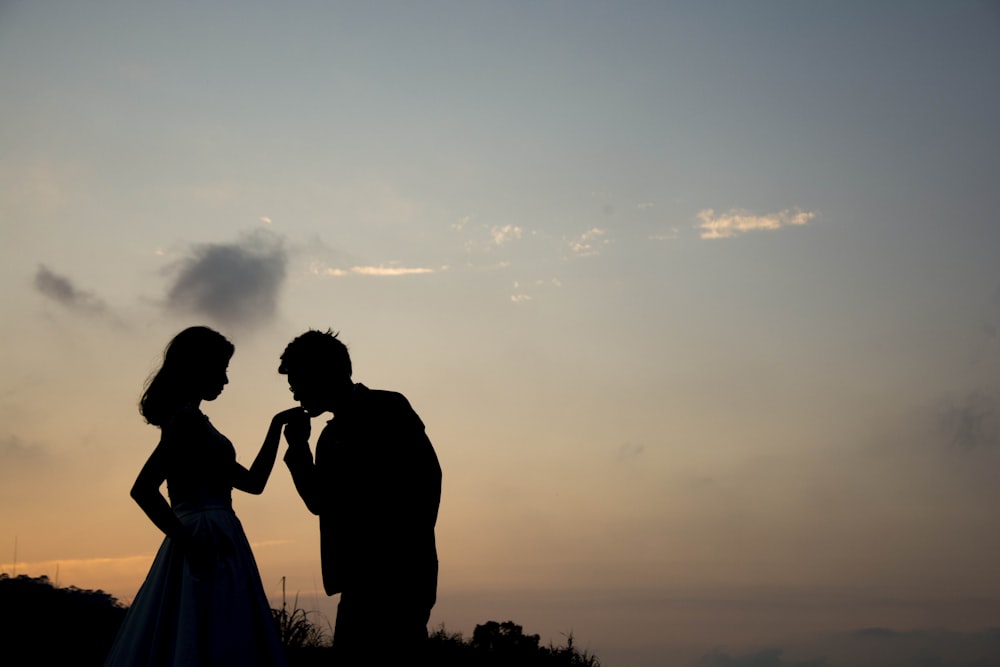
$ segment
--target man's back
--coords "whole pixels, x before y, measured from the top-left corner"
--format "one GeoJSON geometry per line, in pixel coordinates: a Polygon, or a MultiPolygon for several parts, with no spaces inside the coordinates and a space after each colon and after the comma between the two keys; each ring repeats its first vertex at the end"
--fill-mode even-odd
{"type": "Polygon", "coordinates": [[[327,499],[320,513],[324,582],[328,595],[348,589],[366,590],[391,589],[397,594],[416,597],[429,607],[434,603],[437,574],[437,558],[434,532],[441,492],[441,469],[422,422],[400,393],[368,389],[358,383],[352,399],[322,431],[316,446],[316,467],[327,499]]]}

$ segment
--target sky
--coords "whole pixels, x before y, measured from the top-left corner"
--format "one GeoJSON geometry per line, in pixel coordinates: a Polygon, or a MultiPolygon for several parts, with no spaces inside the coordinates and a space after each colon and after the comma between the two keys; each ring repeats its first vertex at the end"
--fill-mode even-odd
{"type": "MultiPolygon", "coordinates": [[[[159,434],[137,414],[137,398],[171,336],[192,323],[214,326],[237,344],[225,393],[203,408],[249,465],[273,413],[293,405],[276,360],[287,342],[308,328],[334,328],[350,347],[357,382],[404,393],[425,422],[445,473],[438,536],[442,578],[430,625],[469,635],[479,622],[512,620],[558,645],[570,634],[609,666],[863,664],[865,650],[938,652],[945,664],[1000,649],[984,632],[1000,626],[1000,219],[1000,7],[994,2],[398,2],[23,2],[0,2],[0,572],[34,575],[132,600],[163,537],[127,495],[159,434]]],[[[234,498],[273,605],[280,605],[282,578],[303,606],[335,618],[335,603],[320,591],[318,530],[279,462],[263,495],[234,498]]]]}

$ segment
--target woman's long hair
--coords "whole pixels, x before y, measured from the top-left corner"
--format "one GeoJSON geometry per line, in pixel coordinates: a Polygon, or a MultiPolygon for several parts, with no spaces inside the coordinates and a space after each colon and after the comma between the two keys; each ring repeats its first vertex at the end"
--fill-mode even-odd
{"type": "Polygon", "coordinates": [[[218,363],[228,361],[235,349],[232,343],[218,332],[203,326],[195,326],[183,330],[174,337],[165,349],[163,362],[160,368],[147,383],[139,403],[139,411],[148,423],[161,427],[179,408],[194,397],[193,392],[204,372],[218,363]]]}

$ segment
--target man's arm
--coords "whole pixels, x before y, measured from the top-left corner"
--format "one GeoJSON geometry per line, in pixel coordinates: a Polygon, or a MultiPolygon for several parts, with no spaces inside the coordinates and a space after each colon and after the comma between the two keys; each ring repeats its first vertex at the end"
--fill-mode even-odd
{"type": "Polygon", "coordinates": [[[308,416],[303,412],[300,416],[289,419],[284,428],[284,435],[288,448],[283,459],[291,474],[297,491],[311,513],[319,515],[322,506],[321,499],[322,495],[318,471],[309,447],[310,422],[308,416]]]}

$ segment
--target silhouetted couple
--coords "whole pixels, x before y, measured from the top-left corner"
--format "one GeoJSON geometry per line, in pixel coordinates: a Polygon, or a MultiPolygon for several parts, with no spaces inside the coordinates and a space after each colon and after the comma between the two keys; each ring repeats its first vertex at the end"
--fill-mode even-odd
{"type": "Polygon", "coordinates": [[[421,421],[402,394],[370,389],[353,381],[349,351],[333,332],[309,331],[292,341],[282,354],[279,368],[301,406],[274,415],[260,450],[249,470],[236,462],[235,449],[200,410],[200,402],[215,400],[228,382],[226,371],[235,347],[220,334],[206,327],[193,327],[180,332],[167,347],[162,366],[148,384],[139,405],[144,418],[161,429],[161,439],[137,477],[131,494],[150,520],[167,535],[110,651],[106,665],[232,666],[285,664],[285,658],[249,543],[232,509],[231,489],[261,494],[273,468],[283,428],[288,447],[284,459],[307,509],[320,517],[322,575],[326,593],[341,595],[333,640],[337,666],[412,663],[426,641],[426,626],[435,600],[438,568],[434,532],[440,496],[441,469],[421,421]],[[314,458],[309,446],[310,418],[327,412],[335,415],[319,435],[314,458]],[[159,491],[166,480],[169,503],[159,491]]]}

